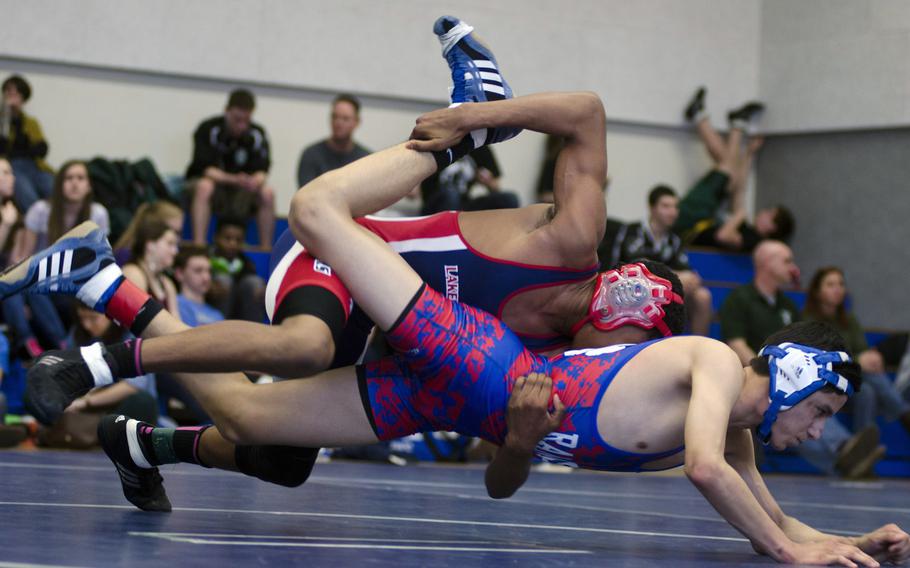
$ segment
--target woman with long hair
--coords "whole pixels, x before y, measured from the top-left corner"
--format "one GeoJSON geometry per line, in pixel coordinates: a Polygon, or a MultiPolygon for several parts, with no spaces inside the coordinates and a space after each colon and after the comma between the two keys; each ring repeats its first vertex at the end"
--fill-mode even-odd
{"type": "Polygon", "coordinates": [[[157,221],[164,222],[179,235],[181,233],[185,217],[184,211],[176,205],[168,201],[161,200],[149,203],[144,203],[137,208],[130,223],[113,247],[116,261],[121,266],[127,264],[131,259],[131,249],[140,226],[146,223],[157,221]]]}
{"type": "Polygon", "coordinates": [[[853,399],[853,422],[854,432],[875,424],[875,417],[880,414],[888,421],[900,420],[905,429],[910,430],[910,404],[904,401],[885,372],[883,359],[880,352],[868,346],[863,330],[857,318],[847,307],[848,292],[843,270],[835,266],[826,266],[817,270],[810,283],[804,314],[805,319],[829,323],[839,330],[846,340],[848,347],[863,370],[863,389],[853,399]]]}
{"type": "MultiPolygon", "coordinates": [[[[46,246],[83,221],[91,219],[106,233],[109,229],[109,217],[105,207],[93,201],[90,181],[86,164],[76,159],[65,163],[59,170],[55,178],[50,199],[37,201],[27,211],[24,218],[24,227],[14,233],[14,242],[11,255],[11,263],[19,262],[46,246]]],[[[68,323],[73,310],[72,298],[60,295],[46,296],[29,295],[25,300],[33,312],[32,322],[45,340],[56,349],[66,341],[68,323]]],[[[43,351],[34,334],[26,333],[25,329],[17,329],[20,343],[24,343],[28,355],[36,356],[43,351]]],[[[11,326],[18,326],[9,319],[15,317],[14,312],[24,314],[22,297],[11,305],[4,303],[4,312],[11,326]]]]}
{"type": "Polygon", "coordinates": [[[177,232],[162,220],[148,220],[137,226],[132,245],[130,249],[132,260],[123,266],[124,276],[159,301],[173,314],[179,318],[176,286],[166,273],[172,268],[178,250],[179,238],[177,232]]]}

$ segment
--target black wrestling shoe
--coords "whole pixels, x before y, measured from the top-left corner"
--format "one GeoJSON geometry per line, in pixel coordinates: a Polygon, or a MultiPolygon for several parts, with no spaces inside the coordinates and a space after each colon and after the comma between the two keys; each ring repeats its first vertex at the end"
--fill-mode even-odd
{"type": "Polygon", "coordinates": [[[728,119],[731,123],[739,121],[748,123],[763,112],[765,108],[763,103],[755,101],[749,101],[739,108],[731,110],[728,114],[728,119]]]}
{"type": "MultiPolygon", "coordinates": [[[[24,404],[29,413],[44,425],[54,424],[73,400],[85,394],[95,386],[93,375],[80,350],[76,349],[68,349],[44,352],[27,372],[27,383],[24,395],[24,404]]],[[[105,350],[101,344],[95,344],[101,347],[102,354],[105,350]]]]}
{"type": "Polygon", "coordinates": [[[115,466],[119,475],[124,495],[129,502],[144,511],[161,512],[171,512],[172,507],[163,485],[163,480],[157,467],[140,467],[135,463],[129,442],[129,435],[137,440],[135,445],[136,459],[146,460],[137,437],[140,431],[153,428],[149,424],[130,419],[123,415],[107,415],[100,421],[98,428],[98,437],[102,447],[115,466]]]}
{"type": "Polygon", "coordinates": [[[699,87],[688,104],[684,112],[684,116],[687,122],[692,122],[699,113],[705,109],[705,101],[706,91],[705,87],[699,87]]]}

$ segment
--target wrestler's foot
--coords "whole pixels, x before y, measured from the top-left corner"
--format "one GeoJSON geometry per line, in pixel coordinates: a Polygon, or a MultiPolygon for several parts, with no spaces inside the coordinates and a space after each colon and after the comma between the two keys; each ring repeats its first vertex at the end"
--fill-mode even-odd
{"type": "MultiPolygon", "coordinates": [[[[442,46],[442,52],[451,70],[453,83],[451,103],[481,102],[494,101],[512,98],[512,91],[500,72],[498,64],[491,50],[477,39],[473,33],[473,27],[453,16],[441,16],[434,24],[433,31],[437,35],[442,46]]],[[[488,134],[485,143],[501,142],[517,135],[521,129],[501,128],[499,129],[487,129],[488,134]]]]}
{"type": "MultiPolygon", "coordinates": [[[[95,379],[82,351],[78,349],[54,350],[43,353],[28,371],[26,388],[24,395],[24,404],[29,413],[43,424],[50,425],[57,421],[72,401],[83,395],[96,386],[95,379]]],[[[100,342],[84,349],[92,354],[92,359],[100,359],[103,364],[103,359],[106,354],[106,349],[100,342]]]]}
{"type": "Polygon", "coordinates": [[[74,295],[84,303],[103,313],[105,303],[113,293],[123,274],[114,261],[112,251],[103,231],[91,221],[87,221],[70,230],[62,236],[51,246],[6,270],[0,276],[0,299],[21,292],[37,294],[58,293],[74,295]]]}
{"type": "Polygon", "coordinates": [[[688,104],[684,112],[684,117],[688,122],[692,122],[704,112],[705,108],[705,101],[706,89],[703,87],[699,87],[688,104]]]}
{"type": "Polygon", "coordinates": [[[163,485],[163,480],[157,468],[150,465],[145,457],[139,433],[152,431],[152,425],[122,416],[108,415],[103,418],[98,427],[98,436],[102,447],[115,466],[119,475],[124,495],[128,501],[140,509],[147,511],[170,512],[172,507],[163,485]]]}
{"type": "Polygon", "coordinates": [[[740,127],[740,125],[748,125],[752,120],[756,118],[764,111],[765,107],[763,103],[756,101],[749,101],[739,108],[731,110],[728,114],[728,119],[732,126],[736,127],[740,127]]]}

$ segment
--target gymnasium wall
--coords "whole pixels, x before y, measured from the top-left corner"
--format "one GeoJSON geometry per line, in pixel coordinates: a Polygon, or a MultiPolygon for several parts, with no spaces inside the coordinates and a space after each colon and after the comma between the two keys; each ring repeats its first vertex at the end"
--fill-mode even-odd
{"type": "Polygon", "coordinates": [[[806,286],[817,267],[833,264],[844,268],[848,287],[853,292],[853,306],[863,326],[902,329],[909,327],[906,286],[910,256],[908,222],[910,218],[910,162],[907,158],[907,150],[910,146],[910,129],[776,136],[768,143],[758,163],[759,190],[756,206],[770,206],[782,202],[787,204],[799,217],[799,225],[792,244],[806,286]]]}

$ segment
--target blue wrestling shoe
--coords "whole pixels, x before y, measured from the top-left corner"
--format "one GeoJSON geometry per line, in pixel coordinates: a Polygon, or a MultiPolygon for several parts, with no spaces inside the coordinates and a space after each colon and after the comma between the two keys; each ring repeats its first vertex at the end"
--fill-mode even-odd
{"type": "Polygon", "coordinates": [[[116,285],[122,277],[122,273],[116,264],[109,244],[103,231],[94,222],[86,221],[63,235],[51,246],[8,269],[0,275],[0,299],[22,292],[33,294],[61,293],[73,295],[92,308],[103,312],[106,302],[116,289],[116,285]]]}
{"type": "MultiPolygon", "coordinates": [[[[502,100],[512,98],[513,94],[511,89],[500,73],[498,64],[491,50],[477,39],[472,33],[474,28],[454,16],[442,16],[436,20],[433,29],[442,46],[442,52],[451,70],[453,83],[451,103],[482,102],[502,100]]],[[[522,130],[511,128],[488,129],[487,143],[501,142],[517,135],[522,130]]]]}

